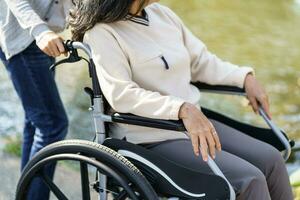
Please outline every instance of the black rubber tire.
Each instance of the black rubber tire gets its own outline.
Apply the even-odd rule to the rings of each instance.
[[[32,159],[26,166],[23,171],[18,183],[16,193],[16,200],[26,200],[26,192],[28,186],[24,184],[24,179],[27,179],[26,175],[32,168],[35,164],[44,159],[50,156],[61,154],[79,154],[85,156],[89,158],[93,158],[98,161],[108,166],[115,171],[125,176],[129,181],[135,185],[143,198],[143,199],[156,200],[158,199],[157,195],[152,187],[147,180],[137,168],[128,160],[124,157],[113,150],[107,147],[100,144],[88,141],[82,140],[64,140],[50,145],[46,147],[36,154]]]

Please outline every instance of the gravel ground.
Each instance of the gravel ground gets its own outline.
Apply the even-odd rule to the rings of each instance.
[[[1,142],[1,136],[0,138],[0,200],[13,200],[17,183],[20,175],[19,169],[20,165],[20,159],[16,157],[3,153],[2,149],[3,145]],[[71,166],[65,163],[60,163],[57,167],[54,181],[69,198],[73,200],[80,200],[81,198],[80,176],[74,165]],[[287,165],[289,173],[294,171],[299,168],[299,162]],[[94,174],[90,174],[90,182],[93,182],[94,178]],[[92,199],[97,199],[96,193],[91,193]],[[297,188],[295,191],[296,195],[300,194],[300,188]],[[300,198],[295,198],[295,200],[300,200]],[[51,200],[57,199],[52,197]],[[297,159],[299,155],[298,153]]]
[[[16,187],[20,174],[19,170],[20,162],[19,158],[14,157],[4,154],[0,149],[0,200],[13,200],[15,195],[15,191]],[[60,164],[57,168],[55,176],[55,183],[62,188],[62,189],[69,198],[73,200],[81,200],[80,178],[76,170],[70,168],[70,167]],[[96,199],[96,194],[92,192],[92,199]],[[93,175],[90,176],[92,182]],[[52,197],[51,200],[57,199]]]
[[[0,169],[0,200],[8,200],[13,199],[16,185],[20,174],[19,172],[19,168],[20,164],[19,159],[14,157],[11,157],[0,152],[0,162],[1,160]]]

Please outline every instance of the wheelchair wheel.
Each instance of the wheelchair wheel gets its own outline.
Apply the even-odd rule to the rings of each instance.
[[[79,140],[66,140],[49,145],[41,150],[27,165],[23,171],[18,184],[16,194],[16,200],[28,200],[27,195],[31,181],[37,177],[41,178],[50,191],[57,199],[62,200],[70,199],[67,196],[56,183],[43,172],[44,167],[50,164],[54,164],[59,161],[68,161],[77,162],[80,166],[80,172],[81,182],[82,200],[91,200],[90,191],[90,186],[93,186],[96,192],[104,191],[114,199],[118,200],[133,199],[147,199],[152,200],[159,199],[152,187],[147,180],[142,174],[134,165],[121,155],[109,148],[99,144],[87,141]],[[89,180],[90,169],[95,174],[101,173],[107,176],[108,182],[106,188],[100,188],[98,177],[92,185]]]

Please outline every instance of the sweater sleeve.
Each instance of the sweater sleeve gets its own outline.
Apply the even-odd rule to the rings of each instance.
[[[180,30],[181,30],[184,44],[187,49],[190,56],[191,62],[191,76],[193,82],[199,81],[204,82],[208,84],[215,85],[221,85],[236,86],[240,88],[244,88],[244,82],[245,78],[248,73],[255,73],[251,67],[245,67],[247,66],[240,67],[231,63],[222,60],[215,55],[208,51],[208,50],[204,43],[200,40],[188,29],[177,15],[167,7],[164,8],[170,17],[176,24]]]
[[[111,106],[114,110],[123,113],[130,113],[145,117],[170,120],[178,120],[178,113],[181,106],[184,102],[182,99],[172,96],[165,96],[155,91],[150,91],[140,87],[137,83],[132,80],[132,74],[129,62],[128,57],[113,34],[107,30],[97,26],[85,34],[84,41],[91,47],[94,61],[96,66],[97,74],[103,94]]]
[[[16,18],[18,22],[23,29],[29,29],[30,33],[35,39],[39,38],[44,34],[51,31],[48,27],[47,25],[34,10],[28,1],[29,0],[5,0],[6,3],[8,7],[13,14]]]

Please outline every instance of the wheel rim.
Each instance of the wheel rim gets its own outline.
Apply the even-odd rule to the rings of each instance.
[[[82,200],[90,200],[90,192],[88,174],[88,166],[93,166],[102,173],[112,178],[124,189],[119,192],[115,199],[120,200],[126,199],[127,197],[131,199],[136,200],[140,199],[126,179],[119,173],[113,170],[109,167],[103,163],[88,157],[80,155],[74,154],[57,154],[59,155],[54,155],[43,159],[36,163],[24,176],[23,183],[18,190],[17,195],[17,199],[26,199],[27,189],[34,177],[37,175],[42,179],[53,194],[60,200],[67,200],[67,197],[51,179],[44,174],[39,172],[43,171],[43,166],[44,166],[50,163],[65,160],[75,161],[80,162],[80,167],[82,191]]]

